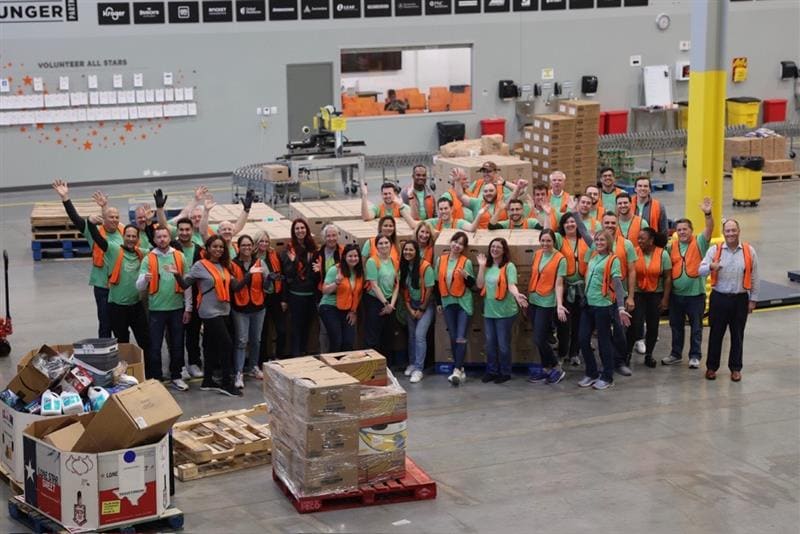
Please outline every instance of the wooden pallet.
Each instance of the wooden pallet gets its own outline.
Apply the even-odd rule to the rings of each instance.
[[[91,249],[86,240],[80,239],[67,239],[65,240],[35,240],[31,242],[32,257],[34,261],[41,261],[42,259],[63,258],[87,257],[91,255]]]
[[[30,217],[30,221],[32,228],[57,226],[75,229],[67,215],[62,203],[58,202],[39,202],[34,204]],[[74,206],[81,217],[87,217],[91,215],[101,215],[101,208],[91,201],[73,201]]]
[[[0,479],[8,484],[12,495],[22,495],[24,492],[24,485],[14,480],[7,468],[4,464],[0,463]]]
[[[177,423],[173,427],[175,466],[175,474],[181,480],[190,480],[269,463],[272,443],[269,425],[265,422],[255,421],[253,417],[267,414],[266,403],[260,403],[251,408],[218,412]]]
[[[435,482],[406,455],[406,473],[404,477],[380,483],[360,485],[357,490],[334,494],[306,497],[296,497],[278,476],[273,469],[273,479],[281,490],[288,498],[299,513],[309,513],[387,504],[434,499],[437,495],[437,487]]]

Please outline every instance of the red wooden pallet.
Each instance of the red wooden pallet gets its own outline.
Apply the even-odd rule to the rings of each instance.
[[[406,457],[406,473],[403,478],[372,484],[363,484],[357,490],[341,493],[307,497],[296,497],[278,476],[273,469],[273,479],[281,490],[289,499],[299,513],[309,513],[405,502],[435,499],[437,494],[437,487],[434,481],[408,457]]]

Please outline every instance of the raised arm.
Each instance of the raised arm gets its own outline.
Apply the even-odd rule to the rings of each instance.
[[[241,199],[243,210],[235,222],[233,235],[238,235],[244,228],[247,222],[254,198],[254,190],[248,189],[244,198]]]
[[[168,196],[163,193],[161,188],[155,190],[153,197],[156,207],[157,220],[160,226],[167,228],[172,236],[173,230],[166,217],[165,206]],[[192,213],[190,209],[188,213]]]
[[[712,202],[710,198],[706,197],[700,207],[704,214],[705,226],[703,231],[703,235],[708,243],[710,241],[713,234],[714,226],[714,221],[712,209]]]
[[[367,198],[368,190],[366,182],[361,184],[361,216],[364,221],[372,221],[375,217],[371,210],[370,211],[369,202]]]
[[[86,226],[86,222],[77,212],[69,197],[69,186],[64,180],[57,179],[53,182],[52,186],[59,196],[60,197],[66,212],[70,220],[80,232],[84,232]]]
[[[480,252],[477,256],[477,260],[479,268],[478,273],[476,279],[476,285],[479,289],[483,289],[485,286],[485,275],[487,259],[486,255]]]
[[[216,204],[211,195],[208,195],[204,200],[204,210],[199,225],[199,231],[201,235],[205,240],[205,237],[209,235],[209,222],[210,212]]]

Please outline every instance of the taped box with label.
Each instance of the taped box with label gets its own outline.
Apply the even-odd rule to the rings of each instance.
[[[100,412],[73,416],[51,417],[33,423],[24,432],[25,502],[68,529],[95,530],[133,521],[144,521],[162,516],[171,503],[169,488],[169,438],[166,430],[159,436],[153,436],[150,443],[135,447],[89,453],[79,449],[63,450],[60,446],[65,443],[76,442],[76,434],[88,430]]]
[[[359,483],[374,483],[393,479],[402,478],[405,474],[405,459],[408,436],[406,420],[390,422],[361,428],[359,432],[358,473]]]
[[[300,497],[331,494],[356,490],[358,486],[358,457],[357,453],[341,454],[335,454],[314,458],[307,458],[293,451],[291,447],[279,439],[273,439],[272,464],[276,474],[286,485],[295,496]]]
[[[407,394],[392,373],[387,370],[387,376],[388,382],[386,386],[360,386],[360,405],[359,418],[361,428],[406,419],[407,415]]]
[[[347,374],[359,381],[363,385],[385,386],[387,383],[387,377],[386,358],[375,350],[368,349],[337,353],[333,353],[323,354],[319,357],[321,361],[334,369]]]

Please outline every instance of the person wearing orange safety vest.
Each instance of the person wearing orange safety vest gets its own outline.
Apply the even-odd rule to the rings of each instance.
[[[432,296],[434,292],[435,276],[431,262],[424,258],[419,243],[415,241],[408,241],[403,244],[399,273],[400,289],[404,303],[408,341],[408,359],[409,363],[404,373],[412,383],[417,383],[422,380],[425,361],[427,353],[427,335],[435,314]]]
[[[617,218],[617,234],[630,241],[635,242],[641,229],[649,227],[649,223],[644,219],[635,213],[635,211],[632,207],[631,197],[628,193],[624,192],[617,196],[617,208],[616,212]]]
[[[447,380],[454,386],[458,386],[466,381],[466,375],[464,369],[464,362],[466,354],[467,332],[470,319],[473,314],[473,297],[470,289],[475,283],[473,267],[471,262],[464,253],[468,245],[468,235],[462,231],[458,231],[452,237],[449,244],[449,252],[443,254],[436,258],[435,268],[437,283],[437,311],[444,314],[450,342],[450,347],[454,362],[454,368]]]
[[[653,228],[658,232],[667,235],[668,229],[668,219],[666,209],[658,200],[652,197],[651,192],[651,180],[647,177],[638,177],[635,182],[635,195],[631,201],[631,207],[632,211],[646,221],[649,227]]]
[[[286,346],[287,320],[288,305],[286,301],[280,258],[278,254],[270,245],[270,236],[265,230],[259,230],[252,236],[256,246],[255,254],[261,261],[263,270],[265,299],[265,314],[260,345],[260,353],[258,363],[258,369],[252,369],[254,378],[263,379],[261,368],[269,358],[276,359],[285,358],[288,354]],[[274,353],[271,353],[271,341],[274,337]]]
[[[686,218],[678,219],[675,223],[675,235],[669,248],[672,265],[672,287],[669,306],[669,319],[672,335],[671,353],[660,361],[665,365],[675,365],[682,361],[686,323],[688,318],[690,330],[689,357],[689,368],[698,369],[702,357],[701,350],[703,325],[702,324],[706,295],[706,277],[700,276],[699,270],[702,259],[707,253],[714,228],[711,198],[706,198],[700,207],[704,214],[705,227],[703,231],[695,236],[691,220]]]
[[[699,272],[700,276],[710,275],[712,289],[709,305],[709,337],[705,378],[714,381],[720,364],[722,344],[726,329],[730,329],[731,336],[728,363],[732,381],[739,382],[742,376],[744,331],[748,314],[754,310],[759,299],[760,281],[758,263],[755,249],[748,243],[740,241],[740,227],[738,221],[729,218],[722,224],[724,242],[710,247],[700,265]]]
[[[593,240],[595,251],[587,265],[585,279],[586,304],[583,309],[580,326],[579,339],[585,365],[585,375],[578,383],[579,387],[602,390],[614,386],[613,377],[615,366],[615,348],[612,339],[612,328],[614,316],[618,316],[622,326],[627,327],[630,323],[630,315],[625,309],[620,261],[611,251],[612,235],[607,229],[596,233]],[[596,329],[601,362],[603,367],[602,371],[598,370],[594,351],[591,344],[592,334]]]
[[[667,241],[666,235],[657,232],[652,228],[645,228],[640,231],[638,238],[638,257],[635,263],[636,279],[635,305],[630,330],[627,336],[627,358],[631,358],[635,341],[644,337],[645,341],[645,366],[652,368],[656,367],[656,360],[652,357],[657,340],[661,312],[666,311],[668,307],[672,282],[672,265],[669,253],[665,248]]]
[[[376,256],[367,258],[365,265],[365,276],[366,282],[365,293],[363,297],[365,344],[367,348],[376,350],[387,356],[387,366],[393,365],[394,361],[390,338],[391,326],[399,294],[399,261],[395,261],[391,253],[394,248],[388,236],[381,234],[375,238]]]
[[[599,193],[598,206],[605,211],[614,211],[616,208],[616,200],[617,196],[626,191],[616,186],[614,170],[610,167],[605,167],[600,170],[599,184],[600,189]]]
[[[479,267],[476,284],[483,298],[483,308],[486,349],[486,365],[485,372],[481,380],[484,383],[492,382],[501,384],[511,379],[511,346],[512,328],[520,307],[527,308],[527,299],[517,288],[517,268],[510,260],[510,253],[507,241],[503,238],[495,238],[488,245],[489,256],[481,253],[476,257]]]
[[[439,198],[439,202],[443,199],[448,199],[452,202],[451,206],[452,210],[452,220],[462,219],[469,222],[473,220],[474,215],[470,209],[463,204],[456,193],[455,186],[451,185],[447,190],[443,192]],[[470,180],[465,171],[461,168],[456,167],[450,172],[449,179],[449,183],[453,184],[457,181],[461,184],[462,190],[467,191],[470,185]],[[437,202],[437,208],[440,208],[439,204]],[[441,218],[441,211],[439,215]]]
[[[572,197],[564,189],[566,179],[566,175],[560,171],[553,171],[550,175],[549,180],[550,184],[549,199],[550,206],[558,212],[557,216],[561,217],[568,209],[568,205]]]
[[[435,233],[431,225],[425,221],[420,221],[417,226],[414,232],[414,239],[418,245],[420,250],[420,255],[422,259],[428,262],[428,264],[433,265],[434,261],[434,251]]]
[[[541,229],[542,226],[537,218],[528,218],[526,214],[526,207],[521,199],[513,195],[505,202],[505,209],[500,211],[496,210],[489,222],[488,228],[491,230],[500,229]],[[502,211],[506,212],[508,217],[507,220],[497,222],[496,220]]]
[[[361,213],[363,221],[369,221],[386,217],[403,218],[413,228],[417,221],[412,217],[411,210],[407,204],[404,204],[402,198],[398,195],[399,187],[390,182],[386,182],[381,185],[381,197],[382,201],[377,205],[372,205],[368,200],[368,191],[366,183],[362,183],[361,188]]]
[[[443,196],[439,198],[437,205],[438,207],[438,217],[430,218],[424,221],[431,226],[437,235],[444,229],[463,229],[468,226],[471,226],[467,220],[456,216],[456,209],[454,203],[456,201],[463,206],[460,200],[455,196],[455,201],[448,196]]]
[[[322,227],[321,235],[323,239],[323,243],[317,252],[312,264],[312,269],[316,278],[318,279],[318,291],[322,291],[325,277],[330,268],[340,263],[343,246],[339,244],[339,229],[334,223],[329,223]],[[330,349],[329,338],[324,322],[320,315],[319,320],[319,347],[320,353],[334,352]]]
[[[590,197],[592,201],[592,204],[589,213],[591,217],[598,221],[600,221],[605,210],[599,202],[600,198],[600,190],[598,186],[594,185],[589,185],[585,187],[584,193]]]
[[[508,217],[504,207],[502,188],[499,188],[492,183],[488,183],[483,186],[480,198],[472,198],[462,191],[460,184],[456,184],[456,190],[459,194],[460,200],[471,209],[475,216],[470,226],[469,232],[475,229],[488,229],[491,219],[496,214],[495,221],[506,220]]]
[[[436,217],[436,204],[434,195],[427,186],[428,179],[427,166],[420,164],[416,164],[412,170],[412,184],[401,192],[401,198],[410,208],[412,218],[418,221]]]
[[[104,251],[95,244],[89,231],[87,221],[79,215],[69,197],[69,186],[64,180],[55,180],[52,186],[61,199],[66,212],[71,222],[82,234],[92,248],[92,266],[88,284],[92,286],[95,300],[98,324],[98,338],[111,338],[112,332],[108,302],[109,297],[108,274],[104,261]],[[107,205],[107,197],[99,192],[93,194],[94,201],[102,208],[102,220],[97,220],[99,234],[110,244],[121,246],[123,242],[122,232],[123,228],[119,221],[119,210]]]
[[[488,184],[492,184],[496,187],[499,197],[508,196],[512,194],[516,189],[516,184],[510,183],[501,176],[498,171],[498,167],[493,161],[485,161],[482,165],[479,171],[482,176],[477,178],[463,190],[464,192],[472,198],[480,198],[484,187]]]
[[[185,289],[172,275],[173,271],[183,274],[189,270],[183,253],[170,246],[170,233],[168,228],[160,227],[154,231],[154,242],[156,246],[143,258],[136,283],[136,288],[140,291],[146,291],[148,298],[150,344],[150,359],[145,362],[145,373],[148,378],[162,380],[162,360],[161,349],[166,329],[168,330],[169,354],[169,368],[172,387],[180,391],[189,390],[181,375],[184,359],[184,325],[190,321],[192,309],[192,288]]]
[[[337,264],[330,266],[325,275],[322,287],[322,296],[319,307],[319,314],[327,332],[330,352],[350,351],[354,349],[358,311],[365,286],[364,270],[361,255],[357,245],[349,244],[344,247],[341,255],[342,261]]]
[[[550,229],[545,229],[540,234],[540,248],[534,255],[531,270],[531,276],[528,286],[528,314],[533,330],[533,339],[541,357],[542,369],[531,372],[528,382],[555,384],[560,382],[566,374],[548,341],[554,321],[558,319],[559,323],[565,323],[568,319],[569,312],[564,303],[564,279],[567,274],[567,258],[555,248],[556,234]]]
[[[252,267],[256,267],[262,270],[250,275],[249,282],[231,295],[231,316],[235,331],[234,346],[234,386],[240,389],[244,388],[244,369],[250,370],[250,376],[254,375],[253,367],[258,367],[260,363],[260,345],[265,313],[265,294],[264,287],[265,283],[262,262],[255,254],[255,245],[253,239],[248,235],[241,235],[237,241],[238,255],[230,262],[231,273],[237,281],[244,282]]]

